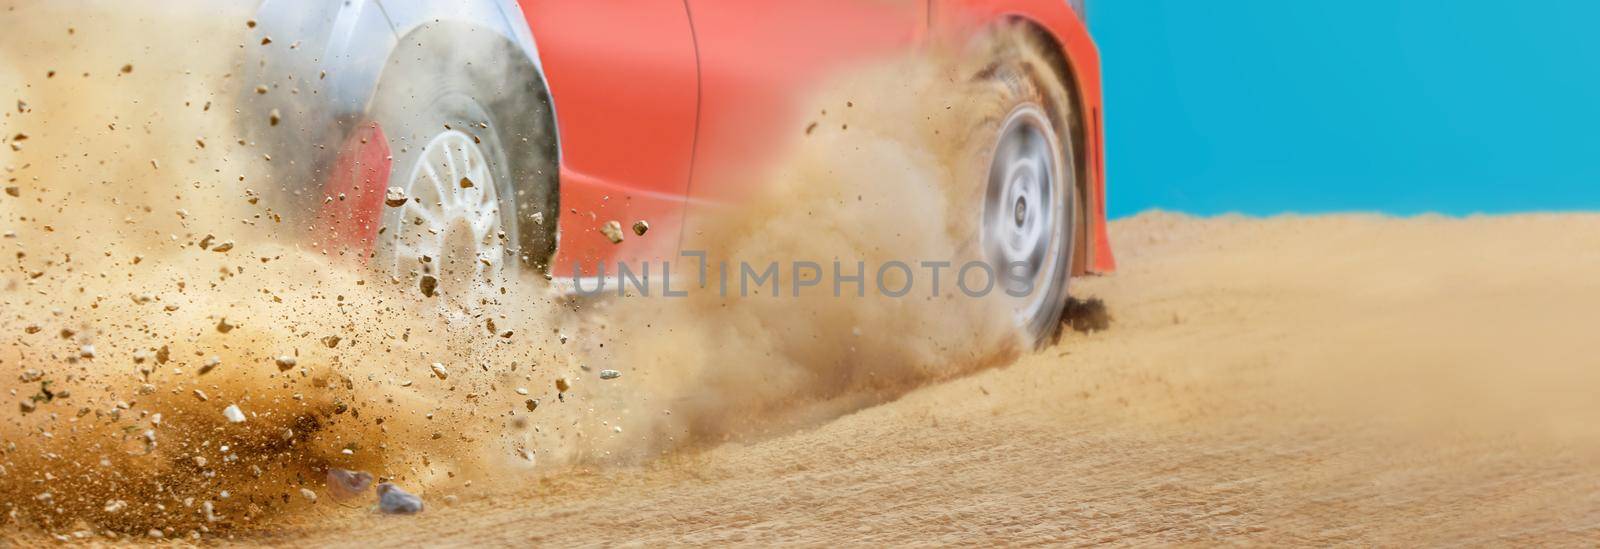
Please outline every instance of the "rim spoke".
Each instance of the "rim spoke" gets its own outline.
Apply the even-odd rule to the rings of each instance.
[[[436,197],[436,201],[443,206],[447,206],[450,204],[449,197],[452,194],[446,191],[446,185],[439,176],[431,164],[424,159],[422,174],[432,181]]]
[[[481,206],[492,206],[496,200],[497,190],[492,184],[492,180],[489,174],[487,165],[480,162],[470,173],[470,177],[475,181],[480,181],[489,182],[482,186],[481,199],[478,204]]]
[[[419,249],[408,244],[396,242],[394,250],[395,256],[402,261],[408,260],[415,261],[417,257],[425,253]]]
[[[413,201],[406,205],[403,212],[408,212],[412,215],[423,219],[425,225],[431,228],[440,228],[445,224],[443,219],[431,211]],[[409,220],[401,220],[405,223]]]
[[[440,147],[440,151],[443,156],[443,165],[448,168],[450,175],[449,186],[454,189],[460,179],[460,175],[455,157],[455,149],[448,143]]]
[[[486,210],[474,218],[471,224],[475,241],[481,242],[486,238],[490,236],[490,232],[496,228],[498,216],[491,210]]]
[[[474,175],[479,164],[480,164],[478,151],[464,143],[462,149],[462,169],[464,173],[470,177]]]
[[[401,276],[419,269],[433,272],[464,286],[449,290],[444,294],[466,298],[462,305],[487,296],[488,286],[503,278],[508,267],[506,243],[499,240],[496,230],[504,227],[493,174],[482,152],[469,136],[455,130],[447,130],[432,139],[423,150],[412,170],[413,199],[400,210],[401,221],[394,237],[394,275]],[[468,178],[474,186],[461,189],[461,178]],[[416,260],[425,255],[431,258],[431,264],[423,265]],[[449,307],[441,300],[440,307]]]
[[[988,177],[982,240],[990,260],[1001,262],[995,269],[1007,269],[1020,277],[1018,287],[1030,285],[1035,293],[1019,301],[1016,311],[1018,322],[1034,322],[1049,298],[1054,277],[1066,252],[1062,206],[1055,203],[1063,192],[1055,187],[1066,182],[1057,171],[1057,158],[1050,123],[1036,104],[1018,107],[1005,121],[997,138]]]

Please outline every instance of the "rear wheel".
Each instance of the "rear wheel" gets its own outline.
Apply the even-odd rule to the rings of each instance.
[[[999,275],[1000,287],[1011,304],[1014,321],[1024,339],[1037,347],[1050,343],[1058,333],[1066,301],[1079,224],[1078,193],[1070,121],[1073,102],[1062,77],[1044,55],[1045,47],[1032,34],[1021,29],[1006,29],[991,36],[981,54],[988,60],[974,78],[982,99],[974,103],[988,107],[979,141],[972,154],[981,155],[983,195],[981,217],[976,230],[982,256]]]

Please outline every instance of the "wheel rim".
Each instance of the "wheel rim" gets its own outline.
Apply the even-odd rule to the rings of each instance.
[[[402,281],[428,275],[436,277],[444,295],[469,298],[481,294],[488,295],[504,279],[506,253],[505,232],[497,186],[483,150],[471,136],[456,130],[448,130],[433,137],[418,155],[404,188],[409,198],[390,228],[394,231],[393,275]]]
[[[1064,196],[1056,135],[1043,109],[1027,103],[1015,109],[1002,124],[988,175],[985,210],[981,238],[986,258],[997,272],[1000,285],[1012,295],[1026,293],[1016,313],[1019,324],[1029,326],[1048,310],[1052,284],[1058,277],[1065,239],[1061,235],[1065,223]]]

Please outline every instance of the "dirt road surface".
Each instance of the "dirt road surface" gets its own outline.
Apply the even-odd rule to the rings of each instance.
[[[1592,322],[1600,305],[1600,216],[1392,219],[1362,216],[1198,219],[1156,213],[1116,222],[1112,230],[1123,268],[1118,275],[1079,282],[1075,293],[1106,298],[1117,321],[1109,332],[1067,335],[1060,345],[1005,367],[915,391],[895,401],[784,434],[701,449],[638,467],[555,472],[537,482],[483,487],[408,518],[377,516],[365,509],[336,509],[234,541],[293,545],[544,544],[993,543],[1131,544],[1196,542],[1401,544],[1432,543],[1592,544],[1600,540],[1599,342]]]

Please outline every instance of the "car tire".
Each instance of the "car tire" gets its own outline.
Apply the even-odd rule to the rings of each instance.
[[[1049,53],[1051,49],[1038,34],[1021,26],[1008,26],[982,37],[976,49],[969,82],[974,88],[971,104],[983,111],[967,149],[971,167],[965,172],[979,181],[979,193],[970,202],[980,205],[975,237],[980,257],[996,271],[1003,295],[1014,302],[1012,311],[1020,337],[1035,348],[1052,343],[1060,332],[1082,220],[1073,133],[1073,97]]]
[[[461,23],[438,23],[421,27],[402,38],[385,66],[367,113],[383,129],[392,157],[389,187],[402,189],[408,201],[398,207],[385,208],[373,266],[407,284],[432,276],[437,292],[458,297],[495,293],[503,278],[527,269],[544,267],[555,250],[555,219],[558,209],[556,136],[548,92],[533,65],[508,41],[492,32]]]

